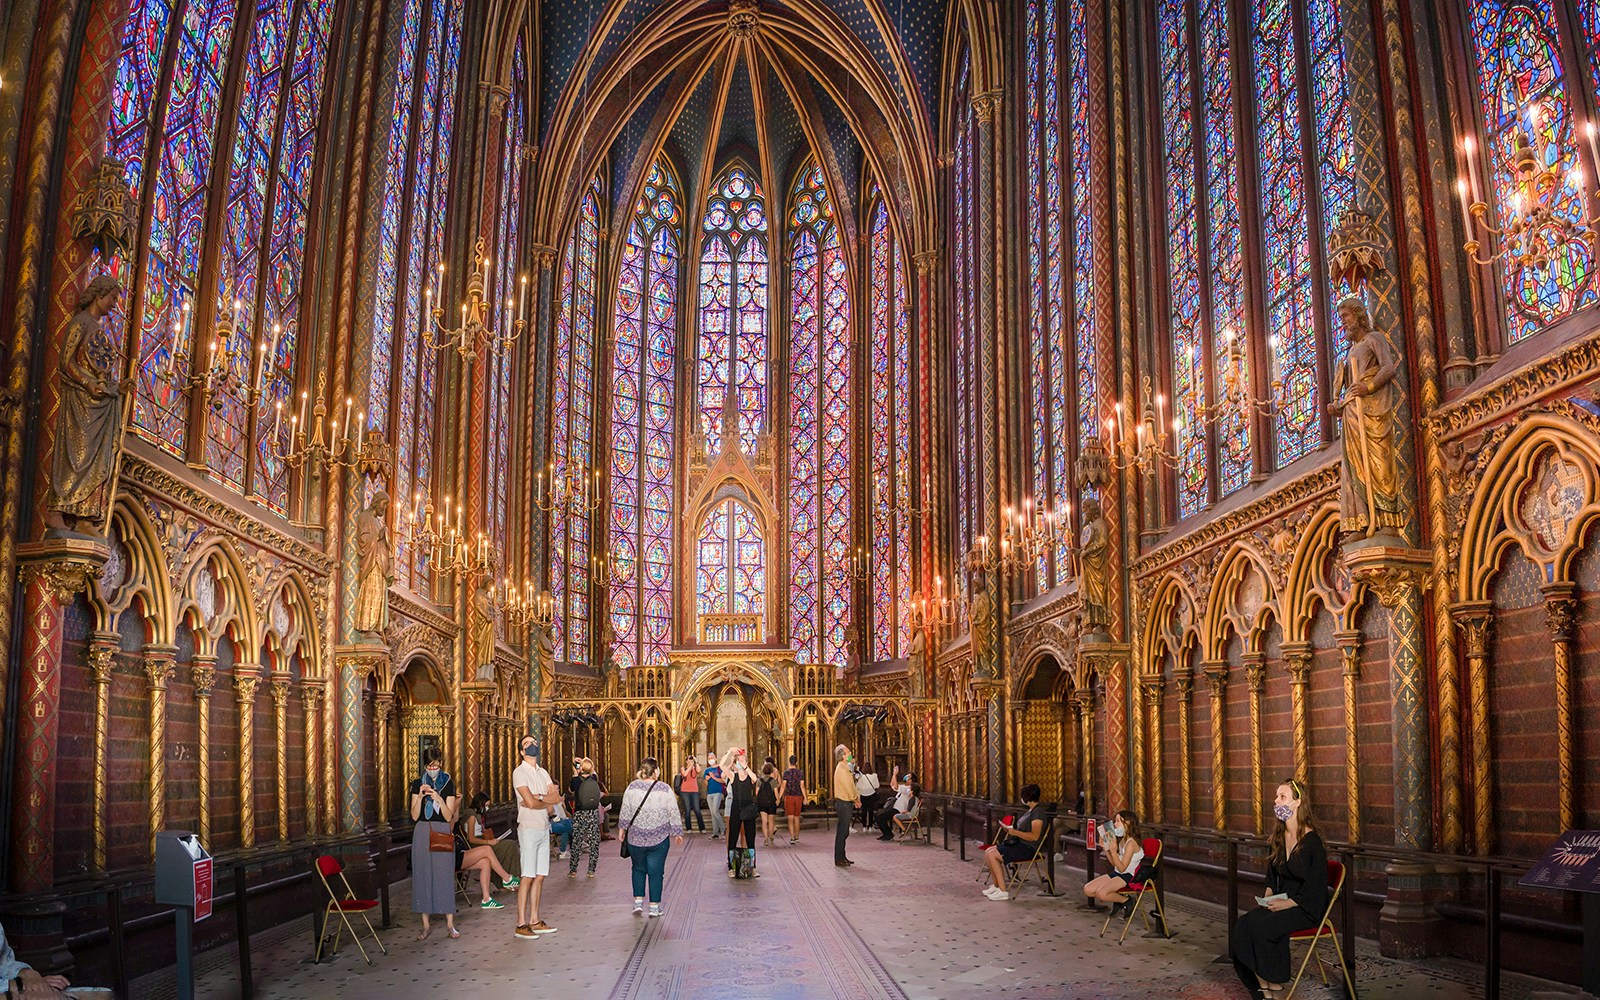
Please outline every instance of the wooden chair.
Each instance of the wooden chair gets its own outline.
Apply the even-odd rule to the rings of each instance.
[[[920,819],[920,809],[923,801],[919,798],[913,800],[906,819],[895,817],[893,821],[897,831],[897,841],[901,843],[915,843],[921,835],[922,827]]]
[[[1055,895],[1054,884],[1048,873],[1048,854],[1051,849],[1055,817],[1055,812],[1052,808],[1043,815],[1044,827],[1041,836],[1035,843],[1035,849],[1033,855],[1023,861],[1006,864],[1008,883],[1014,895],[1031,876],[1037,875],[1039,882],[1049,895]]]
[[[1165,914],[1160,895],[1156,890],[1154,879],[1155,871],[1161,860],[1163,844],[1159,838],[1145,837],[1142,844],[1145,857],[1142,866],[1147,865],[1146,877],[1142,881],[1130,882],[1122,893],[1124,901],[1133,896],[1134,905],[1128,914],[1118,941],[1123,942],[1134,918],[1141,912],[1147,894],[1152,901],[1152,907],[1156,917],[1161,923],[1163,935],[1167,929]],[[1100,933],[1103,938],[1113,917],[1109,913]],[[1150,916],[1148,912],[1143,919],[1147,931],[1150,926]]]
[[[1318,926],[1291,933],[1290,942],[1307,941],[1310,946],[1285,996],[1285,1000],[1293,996],[1311,959],[1316,957],[1322,984],[1327,985],[1328,981],[1324,964],[1318,952],[1318,945],[1324,938],[1332,942],[1349,996],[1356,996],[1348,967],[1345,962],[1338,936],[1331,920],[1331,915],[1342,891],[1346,875],[1345,865],[1337,860],[1330,859],[1327,863],[1327,875],[1329,890],[1327,906]]]
[[[324,855],[316,858],[315,867],[321,881],[329,895],[329,901],[325,907],[322,928],[314,960],[320,963],[328,921],[334,913],[339,914],[343,928],[337,927],[331,951],[336,954],[342,929],[348,929],[356,942],[366,963],[371,966],[371,960],[348,918],[348,914],[352,912],[360,914],[383,955],[387,955],[387,951],[366,913],[380,905],[378,900],[357,898],[344,873],[342,864],[332,855]],[[332,885],[330,879],[335,876],[340,879],[345,895],[342,899]]]

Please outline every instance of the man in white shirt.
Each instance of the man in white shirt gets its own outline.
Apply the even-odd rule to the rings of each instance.
[[[518,805],[518,836],[521,865],[521,880],[517,888],[517,923],[515,937],[532,941],[537,935],[552,933],[558,929],[539,919],[539,908],[544,880],[549,870],[549,808],[560,801],[560,789],[538,762],[539,747],[533,736],[524,736],[520,742],[521,763],[514,769],[513,782]]]
[[[912,783],[915,779],[914,775],[908,772],[900,779],[891,774],[891,786],[895,792],[895,798],[888,806],[878,812],[875,820],[880,832],[879,840],[890,841],[894,840],[893,823],[895,816],[909,812],[913,795]]]

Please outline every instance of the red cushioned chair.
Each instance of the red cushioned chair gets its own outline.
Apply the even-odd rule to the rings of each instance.
[[[1139,914],[1147,895],[1152,901],[1152,907],[1165,935],[1167,925],[1160,895],[1155,889],[1154,873],[1161,860],[1163,845],[1159,838],[1147,837],[1143,839],[1144,864],[1148,865],[1148,874],[1144,881],[1130,882],[1122,893],[1125,902],[1128,896],[1134,896],[1134,905],[1127,917],[1119,939],[1119,944],[1124,940],[1134,918]],[[1109,913],[1101,932],[1102,938],[1109,927],[1112,917]],[[1147,912],[1144,918],[1146,930],[1150,929],[1150,916]]]
[[[348,913],[355,912],[362,916],[363,920],[382,953],[386,955],[387,951],[366,913],[380,904],[377,900],[357,898],[344,873],[342,864],[333,856],[323,855],[316,859],[315,868],[330,898],[324,910],[323,932],[319,939],[314,961],[320,962],[328,921],[334,913],[338,913],[344,928],[337,927],[331,951],[336,954],[342,929],[349,929],[369,967],[371,960],[348,918]],[[344,899],[340,897],[329,880],[335,876],[339,877],[345,893]]]
[[[1330,940],[1335,950],[1340,970],[1343,975],[1349,996],[1356,996],[1348,969],[1345,963],[1338,937],[1331,920],[1331,915],[1342,890],[1346,875],[1345,866],[1339,861],[1331,859],[1327,863],[1327,877],[1329,889],[1328,903],[1320,922],[1316,927],[1294,932],[1290,936],[1290,942],[1303,941],[1311,943],[1307,954],[1285,996],[1285,1000],[1292,997],[1311,959],[1316,956],[1320,976],[1324,985],[1328,982],[1323,961],[1318,953],[1318,945],[1323,940]]]

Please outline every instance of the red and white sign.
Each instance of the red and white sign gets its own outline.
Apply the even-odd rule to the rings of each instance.
[[[209,857],[194,862],[194,904],[193,919],[198,922],[212,915],[213,897],[213,860]]]
[[[1086,849],[1092,851],[1097,849],[1096,836],[1096,822],[1093,818],[1089,818],[1086,823]]]

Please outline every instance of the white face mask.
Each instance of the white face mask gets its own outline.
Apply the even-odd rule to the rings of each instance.
[[[1121,838],[1125,836],[1125,827],[1119,823],[1112,826],[1112,832],[1116,837]]]

